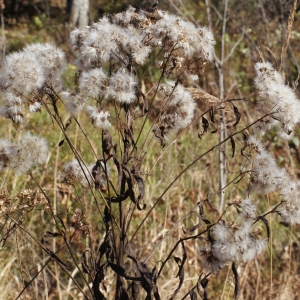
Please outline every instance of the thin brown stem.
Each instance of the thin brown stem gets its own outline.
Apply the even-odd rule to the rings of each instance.
[[[168,186],[165,190],[158,198],[139,225],[138,227],[132,236],[130,242],[133,239],[148,217],[153,210],[156,206],[161,200],[162,198],[178,179],[189,169],[201,159],[206,155],[214,150],[224,143],[226,142],[232,137],[243,132],[269,115],[270,114],[265,115],[249,125],[238,131],[232,134],[225,139],[209,149],[199,156],[181,171]]]

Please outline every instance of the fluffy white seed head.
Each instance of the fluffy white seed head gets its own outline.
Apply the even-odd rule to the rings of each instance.
[[[293,225],[296,224],[300,224],[300,197],[299,199],[300,191],[300,182],[292,179],[288,174],[283,174],[286,175],[282,179],[282,181],[279,187],[280,194],[283,198],[283,202],[277,210],[280,215],[285,223]]]
[[[227,226],[225,222],[218,222],[214,227],[212,233],[212,237],[216,240],[220,241],[221,242],[225,242],[231,239],[232,237],[232,233],[228,227]]]
[[[70,41],[77,56],[76,64],[80,70],[88,69],[94,66],[100,67],[101,65],[110,61],[121,62],[128,62],[127,53],[131,56],[136,63],[141,65],[145,63],[147,58],[155,46],[164,47],[165,52],[168,52],[175,49],[176,55],[185,58],[190,58],[193,56],[205,61],[213,59],[214,46],[215,42],[211,31],[205,27],[197,27],[193,23],[182,20],[180,17],[158,10],[154,19],[144,11],[129,7],[126,11],[112,16],[103,18],[89,27],[80,30],[76,29],[71,32]]]
[[[250,199],[246,199],[242,201],[239,206],[240,210],[240,214],[239,214],[242,218],[242,219],[246,221],[248,219],[255,219],[256,217],[256,207],[252,202]]]
[[[30,112],[36,112],[41,110],[42,104],[41,102],[37,101],[32,103],[29,105],[29,108]]]
[[[22,153],[22,155],[35,164],[42,164],[46,162],[48,154],[48,147],[47,143],[45,139],[31,134],[29,132],[24,135],[21,138],[18,144],[18,145],[21,149]]]
[[[27,132],[20,140],[17,145],[19,150],[17,159],[11,167],[18,173],[25,173],[29,171],[34,165],[38,164],[42,164],[46,162],[48,154],[48,148],[46,140],[43,138],[38,137]]]
[[[297,201],[288,201],[283,203],[277,210],[279,214],[285,223],[292,225],[300,224],[300,205],[299,200]]]
[[[182,52],[181,56],[189,57],[196,56],[204,60],[213,60],[213,54],[215,41],[213,35],[211,31],[205,27],[196,27],[193,23],[185,21],[178,17],[170,14],[166,12],[158,11],[160,18],[153,27],[153,34],[158,40],[167,38],[171,44],[169,45],[171,49],[175,44],[179,48],[179,52]]]
[[[91,170],[91,166],[88,166],[88,170],[83,163],[79,164],[79,162],[75,159],[70,162],[64,165],[62,170],[59,175],[58,179],[67,184],[73,185],[77,182],[81,184],[83,187],[87,187],[91,184],[92,184],[93,180],[90,174]]]
[[[270,114],[258,123],[258,129],[263,132],[270,129],[275,126],[279,126],[279,133],[281,137],[287,139],[291,137],[293,133],[295,125],[300,122],[300,117],[299,113],[300,107],[300,102],[295,93],[290,87],[284,84],[284,81],[280,73],[275,70],[269,62],[264,62],[260,63],[256,63],[254,68],[256,73],[254,83],[258,91],[258,95],[260,99],[258,109],[262,114]]]
[[[129,103],[133,102],[136,97],[136,92],[137,80],[135,76],[127,71],[126,69],[120,69],[110,77],[108,91],[108,95],[109,95],[114,98],[121,103],[125,103],[129,104]]]
[[[16,93],[8,92],[4,92],[3,95],[2,101],[5,105],[9,106],[18,105],[22,105],[23,103],[22,97],[19,95],[14,94]]]
[[[75,115],[80,111],[82,110],[85,104],[85,99],[81,96],[83,95],[73,94],[72,94],[67,91],[63,91],[65,92],[61,92],[61,94],[62,100],[65,105],[66,109],[70,114]]]
[[[190,125],[193,119],[194,115],[194,110],[196,105],[191,95],[184,87],[179,84],[175,86],[174,82],[170,81],[163,85],[161,89],[165,97],[166,104],[165,105],[166,110],[160,119],[158,127],[153,128],[157,135],[157,130],[163,128],[163,132],[159,133],[168,140],[169,140],[173,134],[177,134],[181,130],[185,128]]]
[[[38,164],[42,164],[46,162],[48,154],[48,149],[46,140],[37,136],[27,133],[21,137],[19,143],[12,143],[8,141],[1,140],[0,145],[0,169],[6,168],[10,168],[18,173],[25,173],[29,171],[34,165]]]
[[[4,61],[2,69],[2,81],[4,81],[6,86],[8,89],[7,91],[17,94],[26,95],[31,92],[42,87],[45,81],[45,76],[44,71],[42,66],[35,56],[30,53],[24,51],[22,52],[14,53],[7,56]]]
[[[137,64],[143,65],[148,57],[152,50],[153,49],[149,46],[142,46],[134,50],[133,54],[132,54]]]
[[[277,166],[276,162],[272,155],[265,150],[261,143],[254,138],[250,137],[248,140],[248,145],[254,147],[256,150],[256,152],[251,175],[251,183],[250,192],[260,192],[264,194],[269,193],[277,189],[281,182],[282,174],[283,170]]]
[[[251,223],[242,221],[240,225],[233,225],[226,228],[225,237],[221,235],[224,230],[224,224],[223,227],[214,227],[212,234],[214,240],[212,243],[212,252],[214,256],[225,263],[226,261],[241,262],[247,262],[253,260],[264,248],[266,244],[266,240],[257,240],[252,236],[251,231]]]
[[[255,138],[251,137],[248,141],[249,145],[255,148],[257,152],[254,160],[252,176],[251,191],[258,191],[264,193],[268,193],[275,190],[278,190],[284,202],[276,209],[286,224],[300,224],[300,182],[292,179],[292,178],[286,170],[277,166],[273,157],[268,153],[267,153],[263,147]],[[251,208],[251,204],[247,209],[248,210]]]
[[[87,106],[86,109],[86,111],[95,127],[99,127],[103,129],[108,129],[111,125],[108,119],[110,115],[108,111],[102,111],[102,109],[94,106]]]
[[[86,96],[90,96],[94,98],[98,97],[100,94],[105,82],[107,76],[106,75],[102,68],[96,68],[91,70],[82,72],[82,73],[79,79],[79,88],[82,94]]]
[[[41,64],[47,83],[51,85],[60,85],[61,76],[64,71],[66,67],[65,55],[62,50],[61,50],[54,45],[47,43],[45,44],[38,43],[32,44],[27,46],[24,50],[24,52],[29,53],[35,57],[37,61]]]
[[[272,84],[283,85],[284,81],[280,73],[275,70],[270,62],[259,62],[255,64],[254,69],[256,73],[256,76],[254,80],[255,85],[258,89],[263,90],[268,89],[269,85]]]
[[[215,274],[221,269],[223,268],[226,262],[226,261],[220,259],[214,255],[212,250],[210,249],[201,249],[200,251],[200,255],[202,256],[204,260],[203,263],[203,267],[209,271]]]
[[[6,105],[4,106],[0,106],[0,117],[10,118],[15,124],[21,123],[25,120],[24,119],[22,111],[22,107],[19,105]]]

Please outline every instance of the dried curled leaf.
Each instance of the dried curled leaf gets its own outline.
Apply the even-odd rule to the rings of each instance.
[[[199,277],[197,284],[197,291],[200,296],[203,300],[208,300],[208,297],[206,289],[208,284],[208,279],[206,277],[202,278],[202,273]],[[201,290],[203,287],[204,291],[202,292]]]
[[[156,138],[158,138],[160,142],[162,148],[164,148],[166,145],[165,134],[166,136],[165,130],[166,130],[165,126],[161,125],[163,126],[157,126],[152,129],[154,130],[152,130]]]
[[[178,272],[176,277],[179,277],[179,284],[177,288],[174,292],[170,300],[174,300],[176,296],[180,290],[184,281],[184,265],[186,261],[187,257],[186,251],[185,248],[184,243],[181,241],[182,248],[183,252],[182,259],[178,258],[179,257],[174,257],[174,259],[176,262],[179,268]]]
[[[234,157],[235,153],[235,142],[233,137],[231,136],[230,135],[230,140],[232,148],[232,159]]]
[[[212,106],[216,106],[216,105],[220,104],[221,100],[218,98],[209,94],[202,90],[197,88],[195,88],[189,87],[185,89],[193,96],[194,101],[199,101]]]
[[[241,113],[239,112],[237,107],[232,103],[232,105],[233,107],[236,120],[235,122],[232,126],[236,127],[235,126],[239,123],[241,117]]]
[[[125,249],[125,251],[127,255],[134,263],[133,267],[134,267],[136,274],[141,277],[141,279],[140,283],[143,288],[146,292],[147,294],[147,298],[145,299],[152,299],[151,296],[152,292],[153,292],[155,300],[161,300],[156,283],[157,278],[156,269],[155,267],[151,272],[149,269],[146,264],[140,261],[136,256],[134,252],[131,248],[129,244],[126,244]]]
[[[93,288],[94,296],[96,300],[104,300],[106,299],[102,293],[101,294],[100,287],[99,289],[101,283],[104,279],[105,278],[104,273],[104,269],[106,266],[106,264],[100,266],[99,270],[96,273],[93,283],[92,288]]]
[[[102,147],[104,159],[106,160],[111,157],[111,155],[115,152],[113,151],[115,146],[114,146],[111,134],[110,133],[107,129],[103,129],[102,132]]]
[[[193,290],[192,289],[189,293],[191,300],[197,300],[197,295],[195,291]]]
[[[202,119],[202,124],[203,130],[202,132],[198,134],[199,138],[201,139],[203,135],[207,132],[209,127],[209,123],[207,119],[203,116]]]
[[[256,219],[261,220],[264,222],[264,223],[266,227],[267,231],[267,236],[269,240],[270,236],[270,230],[268,221],[264,216],[260,216]]]
[[[59,143],[58,146],[60,147],[64,144],[65,140],[66,139],[62,139]]]
[[[135,167],[133,167],[132,172],[133,175],[137,183],[139,191],[139,193],[137,201],[137,206],[139,210],[142,210],[146,208],[146,204],[145,203],[142,207],[140,204],[144,197],[145,193],[145,186],[144,181],[140,174],[139,170]]]
[[[90,266],[88,264],[88,260],[87,253],[91,251],[89,250],[85,250],[82,255],[81,259],[81,263],[83,272],[90,275],[92,270]]]
[[[95,189],[99,189],[101,186],[101,185],[103,182],[104,167],[102,163],[102,160],[97,160],[96,164],[92,169],[92,175],[94,179],[95,185]]]

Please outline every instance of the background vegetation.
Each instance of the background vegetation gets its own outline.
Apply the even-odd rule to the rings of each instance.
[[[254,107],[256,96],[253,86],[254,64],[263,58],[279,68],[281,51],[284,44],[289,14],[293,0],[266,0],[228,1],[227,8],[224,1],[195,1],[165,0],[159,2],[160,9],[167,10],[197,24],[210,26],[217,42],[215,50],[220,62],[206,64],[204,72],[199,73],[199,80],[193,83],[186,79],[186,87],[201,88],[213,96],[226,100],[233,100],[241,115],[241,126],[252,123],[256,118]],[[192,215],[177,226],[177,221],[209,195],[213,207],[218,208],[220,199],[219,186],[219,159],[217,151],[212,151],[190,169],[168,191],[142,227],[133,243],[138,256],[146,259],[156,244],[160,242],[151,260],[153,266],[167,255],[180,237],[184,237],[184,231],[198,223],[197,217]],[[1,119],[0,137],[11,140],[18,140],[25,129],[35,131],[47,139],[51,153],[43,171],[35,171],[40,184],[52,200],[54,206],[69,226],[66,230],[74,233],[74,252],[78,261],[87,246],[86,232],[75,230],[77,223],[83,221],[93,225],[93,232],[89,232],[95,245],[99,245],[103,240],[105,233],[89,195],[80,192],[82,199],[77,198],[69,187],[58,182],[57,175],[63,164],[74,157],[66,145],[59,146],[62,136],[47,113],[43,110],[38,114],[33,115],[24,125],[16,125],[6,119]],[[23,231],[12,224],[10,231],[0,231],[1,244],[0,253],[0,275],[1,299],[16,299],[30,280],[39,272],[35,279],[22,294],[19,299],[81,299],[73,283],[53,262],[42,268],[49,257]],[[299,250],[299,226],[285,227],[280,224],[281,218],[271,214],[268,219],[271,230],[270,242],[267,249],[255,260],[238,266],[240,285],[240,299],[300,299]],[[65,51],[68,62],[68,69],[64,76],[65,84],[73,89],[76,70],[73,64],[74,57],[69,42],[70,27],[67,21],[67,9],[65,1],[19,1],[7,0],[1,16],[2,20],[1,51],[2,58],[9,53],[20,50],[32,42],[53,43]],[[144,171],[152,174],[147,179],[145,200],[150,207],[182,169],[207,149],[218,144],[219,134],[208,133],[200,139],[198,134],[203,130],[200,116],[208,107],[198,100],[196,117],[192,126],[165,150],[156,146],[150,148]],[[37,240],[41,240],[46,231],[55,232],[55,227],[50,221],[50,216],[45,199],[36,190],[36,186],[29,176],[17,176],[8,170],[1,174],[1,188],[0,199],[8,199],[18,207],[18,220]],[[281,141],[275,129],[264,137],[264,142],[273,153],[280,165],[285,167],[295,179],[300,177],[300,129],[290,141]],[[282,71],[285,80],[299,92],[298,82],[300,57],[300,12],[297,11]],[[186,249],[190,258],[185,276],[184,287],[175,299],[182,299],[189,289],[196,283],[201,272],[201,241],[196,240],[187,242]],[[216,275],[209,278],[208,293],[210,299],[232,299],[234,294],[233,277],[229,264]],[[148,8],[153,1],[116,1],[94,0],[90,2],[90,21],[95,21],[106,13],[117,13],[129,4]],[[232,150],[229,145],[223,150],[227,152],[226,167],[227,182],[231,182],[237,175],[245,162],[239,153],[243,145],[243,136],[236,138],[236,156],[231,158]],[[178,285],[178,265],[170,261],[159,284],[163,291],[162,299],[169,299]],[[75,122],[68,129],[69,136],[87,162],[94,163],[92,154]],[[230,186],[224,193],[225,206],[229,203],[247,198],[248,181],[246,177],[239,184]],[[278,193],[272,193],[267,196],[255,195],[252,199],[259,207],[259,213],[263,213],[280,201]],[[80,121],[85,127],[94,148],[100,150],[100,131],[95,130],[84,115],[79,115]],[[159,75],[150,67],[144,81],[146,91],[153,84]],[[113,274],[107,276],[102,291],[110,297],[113,284]],[[205,207],[213,223],[220,216],[215,210]],[[134,213],[136,227],[145,216],[147,211]],[[54,250],[60,248],[60,240],[47,237]],[[264,225],[258,224],[255,229],[258,235],[266,235]],[[34,210],[26,209],[26,202],[34,201]],[[230,207],[225,214],[229,219],[236,209]],[[71,270],[73,277],[79,276],[77,268]],[[0,205],[0,213],[6,203],[2,201]],[[226,13],[226,27],[224,28],[224,9]],[[67,257],[61,256],[62,260],[68,264]],[[164,159],[156,160],[162,154]],[[63,120],[67,121],[67,116],[62,116]]]

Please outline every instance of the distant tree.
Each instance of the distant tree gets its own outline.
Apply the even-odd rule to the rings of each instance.
[[[69,16],[69,20],[70,24],[76,26],[80,28],[82,28],[88,25],[89,16],[88,18],[89,10],[89,0],[69,0],[68,3],[68,8],[70,13]]]

